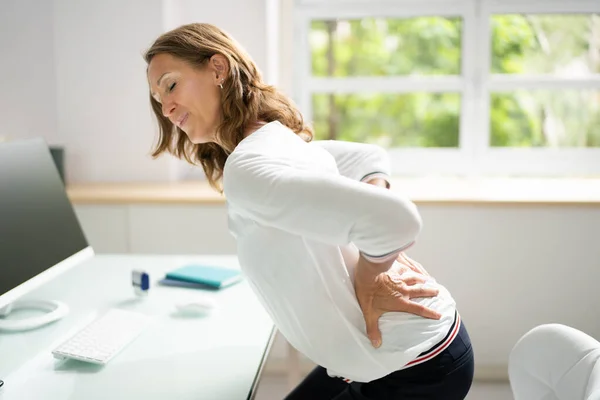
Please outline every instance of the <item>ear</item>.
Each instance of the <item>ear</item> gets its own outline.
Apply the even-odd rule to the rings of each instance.
[[[215,83],[217,85],[221,84],[224,79],[228,76],[229,72],[229,63],[227,59],[224,55],[217,53],[212,56],[209,61],[209,65],[213,71],[214,75]]]

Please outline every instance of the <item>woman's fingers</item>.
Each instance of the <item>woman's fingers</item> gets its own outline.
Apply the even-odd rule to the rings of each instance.
[[[441,318],[441,314],[429,308],[417,303],[404,299],[400,299],[399,306],[397,311],[408,312],[426,318],[433,319],[437,320]]]
[[[406,288],[406,295],[411,298],[434,297],[438,295],[439,291],[437,288],[427,287],[423,285],[416,285],[414,286],[410,286]]]
[[[422,284],[426,282],[426,279],[422,276],[418,275],[414,275],[405,274],[401,275],[392,277],[392,280],[397,283],[403,282],[407,285],[410,286]]]
[[[438,296],[439,290],[435,288],[425,286],[427,279],[421,275],[405,274],[400,275],[398,274],[390,274],[387,283],[390,292],[398,292],[404,297],[410,298],[423,297],[433,297]]]
[[[374,347],[376,348],[380,347],[381,343],[381,333],[378,324],[381,313],[373,309],[368,310],[363,310],[363,314],[365,319],[367,335],[371,342]]]

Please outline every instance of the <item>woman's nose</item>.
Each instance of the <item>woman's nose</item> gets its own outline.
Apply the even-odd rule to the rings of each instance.
[[[172,114],[175,109],[175,103],[171,102],[164,102],[162,106],[162,112],[164,116],[168,118]]]

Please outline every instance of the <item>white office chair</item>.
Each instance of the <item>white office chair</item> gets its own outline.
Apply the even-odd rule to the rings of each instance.
[[[600,343],[590,336],[576,329],[561,324],[548,324],[536,327],[524,335],[517,343],[510,353],[509,362],[509,378],[512,391],[515,400],[600,400]]]

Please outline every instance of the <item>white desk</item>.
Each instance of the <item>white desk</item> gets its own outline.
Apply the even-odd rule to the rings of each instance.
[[[219,291],[169,287],[156,285],[166,271],[191,262],[209,263],[238,268],[236,258],[232,256],[120,256],[99,255],[74,268],[26,297],[30,298],[62,300],[70,306],[71,311],[66,318],[40,329],[22,333],[0,333],[0,378],[6,382],[0,390],[0,400],[119,400],[183,399],[232,400],[252,398],[256,383],[273,337],[273,324],[245,281]],[[111,306],[153,315],[155,320],[151,327],[105,366],[101,367],[73,360],[60,361],[53,358],[50,349]],[[179,300],[202,295],[211,296],[219,304],[214,313],[206,317],[184,317],[176,312],[175,305]],[[151,289],[148,298],[138,298],[134,294],[130,278],[132,269],[143,269],[151,275]]]

